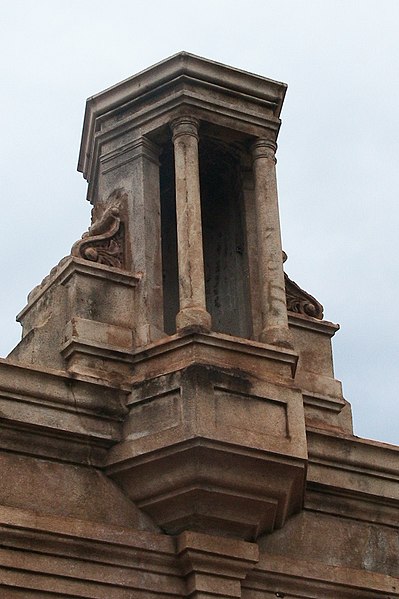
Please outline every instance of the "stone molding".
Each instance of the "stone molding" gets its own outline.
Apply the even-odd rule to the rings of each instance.
[[[188,116],[183,116],[174,120],[170,123],[170,127],[172,131],[172,143],[180,136],[185,135],[189,135],[195,138],[198,143],[199,139],[199,133],[198,135],[199,124],[198,120],[192,117]]]
[[[187,597],[195,599],[204,599],[209,596],[226,598],[231,597],[241,598],[241,583],[256,564],[259,558],[258,546],[254,543],[243,542],[239,540],[214,537],[190,531],[186,531],[177,537],[177,550],[186,584]]]
[[[159,166],[159,148],[147,138],[141,136],[133,140],[134,141],[129,140],[121,144],[116,148],[108,152],[102,154],[100,160],[102,167],[102,174],[105,175],[122,166],[129,164],[138,159],[143,157],[150,161],[157,166]]]
[[[184,105],[195,118],[215,122],[215,114],[218,123],[228,127],[235,128],[254,136],[263,137],[268,130],[276,138],[280,125],[279,117],[287,85],[248,73],[182,52],[160,63],[88,100],[86,110],[78,168],[89,182],[88,200],[95,202],[99,163],[116,147],[115,138],[119,139],[118,145],[126,143],[123,139],[130,136],[134,128],[144,136],[166,125],[175,118],[180,117],[180,105]],[[156,96],[150,93],[156,88]]]
[[[242,595],[243,599],[261,596],[265,599],[300,597],[304,599],[312,599],[321,597],[325,599],[378,599],[393,599],[399,597],[399,587],[397,578],[374,572],[334,566],[303,559],[294,559],[283,556],[261,553],[260,560],[254,570],[242,584]]]
[[[273,380],[288,381],[294,377],[299,356],[293,350],[277,348],[276,346],[214,332],[206,333],[196,330],[194,326],[191,331],[187,330],[165,338],[134,351],[134,383],[143,380],[159,367],[159,375],[172,371],[175,363],[184,356],[186,364],[211,362],[222,368],[243,370],[260,378],[271,376]],[[264,367],[267,362],[268,368]]]
[[[252,144],[251,149],[252,157],[253,161],[262,158],[266,158],[276,162],[275,154],[277,150],[277,143],[272,139],[258,139]]]
[[[273,599],[299,595],[305,599],[320,597],[328,599],[372,599],[376,597],[390,599],[399,597],[397,578],[375,572],[318,563],[304,559],[300,560],[261,551],[258,562],[257,546],[231,539],[220,539],[194,533],[186,533],[177,539],[161,534],[66,518],[36,515],[33,520],[32,514],[19,509],[2,507],[0,511],[0,532],[2,539],[2,556],[1,581],[4,591],[17,588],[28,591],[30,596],[40,599],[44,593],[61,593],[69,597],[94,596],[104,599],[126,599],[130,594],[141,599],[179,599],[202,596],[193,594],[201,587],[205,593],[212,589],[212,596]]]
[[[288,315],[289,324],[293,327],[302,328],[311,331],[322,333],[330,337],[330,338],[334,336],[336,332],[340,329],[340,325],[326,320],[320,320],[312,318],[299,313],[290,312]]]
[[[127,385],[132,375],[132,364],[133,334],[132,329],[77,317],[73,317],[65,326],[63,338],[64,342],[60,348],[60,352],[66,361],[68,373],[78,374],[99,380],[112,378],[114,383],[119,380],[122,384]]]
[[[334,496],[362,499],[366,502],[385,504],[399,509],[399,447],[391,445],[350,436],[336,436],[330,433],[317,430],[308,429],[307,434],[309,458],[309,468],[307,478],[309,489]]]
[[[76,375],[72,377],[60,372],[27,367],[0,359],[0,407],[2,416],[0,424],[2,444],[2,448],[24,454],[28,453],[39,458],[50,458],[73,463],[89,463],[95,465],[101,465],[110,446],[118,440],[120,435],[120,421],[125,413],[128,390],[114,387],[104,382],[80,379]]]
[[[36,515],[33,519],[31,513],[16,509],[3,507],[0,511],[0,532],[2,539],[0,578],[0,589],[4,584],[6,589],[16,588],[29,591],[29,595],[41,599],[44,593],[54,596],[59,594],[70,597],[95,597],[103,599],[126,599],[133,596],[145,599],[182,599],[186,596],[184,581],[181,576],[179,562],[176,556],[174,539],[165,535],[121,527],[66,518]]]

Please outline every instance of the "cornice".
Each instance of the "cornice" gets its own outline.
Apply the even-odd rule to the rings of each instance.
[[[397,527],[399,510],[399,447],[355,437],[342,435],[336,436],[307,428],[307,436],[309,460],[307,478],[306,507],[312,510],[325,512],[346,517],[381,523]]]
[[[179,599],[185,598],[184,585],[175,551],[175,540],[161,533],[101,523],[89,522],[69,517],[55,516],[43,516],[19,509],[0,506],[0,531],[2,542],[2,568],[2,583],[12,587],[25,579],[28,589],[53,593],[55,589],[63,595],[88,596],[93,592],[93,584],[102,597],[120,596],[120,592],[143,596],[172,597]]]
[[[104,118],[112,120],[112,127],[121,130],[121,124],[130,125],[133,117],[136,127],[142,127],[144,122],[151,116],[151,105],[156,104],[157,117],[164,109],[163,104],[167,102],[168,110],[188,102],[193,107],[197,106],[206,111],[212,105],[209,115],[216,109],[222,116],[231,114],[234,120],[246,119],[251,123],[275,129],[277,135],[280,123],[279,117],[287,87],[286,84],[240,70],[190,54],[183,52],[173,56],[102,92],[87,99],[78,164],[78,169],[91,184],[95,176],[96,164],[98,160],[98,137]],[[206,94],[216,98],[210,103],[194,90],[209,89]],[[145,99],[146,105],[144,115],[140,105]],[[239,110],[239,104],[245,106],[244,110]],[[248,108],[251,104],[256,107],[252,110]],[[117,120],[112,116],[117,112]]]
[[[301,328],[328,335],[329,337],[333,337],[338,330],[341,329],[339,325],[326,320],[320,320],[307,316],[290,312],[288,314],[288,320],[290,325],[299,328]]]
[[[241,586],[247,593],[252,591],[256,594],[273,590],[273,596],[277,597],[294,596],[300,596],[304,599],[312,599],[316,597],[322,597],[326,599],[364,599],[379,598],[393,599],[399,597],[399,588],[397,584],[397,578],[380,573],[328,564],[271,554],[267,552],[260,555],[259,562]]]
[[[126,410],[125,406],[127,391],[94,381],[83,380],[59,371],[42,370],[0,359],[0,441],[1,449],[38,457],[55,459],[65,462],[99,464],[103,462],[106,450],[120,438],[120,421]]]
[[[65,285],[72,276],[76,274],[114,282],[123,286],[130,287],[135,287],[140,280],[138,276],[123,269],[112,267],[75,256],[69,256],[62,259],[57,266],[53,268],[48,276],[36,287],[29,294],[27,304],[16,317],[17,322],[21,321],[33,306],[47,291],[52,286],[56,284]]]
[[[269,361],[270,365],[280,365],[290,373],[288,379],[294,378],[298,360],[298,354],[292,350],[278,348],[272,345],[214,332],[206,333],[198,331],[194,327],[181,333],[166,337],[133,352],[133,361],[136,371],[135,376],[138,381],[147,376],[146,372],[141,373],[141,365],[145,365],[150,359],[154,361],[167,358],[172,362],[174,354],[184,351],[187,364],[191,361],[193,363],[197,362],[204,363],[219,357],[221,367],[224,363],[227,370],[231,369],[232,363],[240,363],[243,373],[247,368],[254,373],[258,372],[260,364]],[[233,355],[233,362],[230,360]]]

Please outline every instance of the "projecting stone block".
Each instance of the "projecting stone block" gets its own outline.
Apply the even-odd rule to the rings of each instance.
[[[289,515],[300,510],[302,506],[307,455],[301,392],[278,382],[262,381],[243,371],[229,371],[219,366],[187,363],[190,353],[186,351],[186,360],[171,372],[137,382],[129,401],[129,415],[125,423],[122,440],[109,451],[107,472],[148,515],[169,534],[177,534],[186,529],[253,540],[261,534],[282,526]]]
[[[66,366],[69,371],[78,374],[114,379],[115,375],[126,379],[132,370],[130,365],[133,342],[135,289],[138,283],[138,277],[129,272],[114,268],[104,264],[73,256],[69,256],[60,263],[41,284],[30,294],[27,305],[17,317],[23,326],[23,339],[9,356],[16,362],[40,364],[46,367],[62,369]]]

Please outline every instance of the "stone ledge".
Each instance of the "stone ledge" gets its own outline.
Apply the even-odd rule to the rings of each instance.
[[[345,497],[354,500],[363,500],[376,504],[388,506],[388,513],[392,507],[399,508],[399,447],[391,445],[343,435],[338,436],[307,429],[309,460],[309,465],[307,477],[307,484],[310,489],[322,493],[327,493],[335,497]]]
[[[316,597],[322,597],[326,599],[378,599],[391,599],[399,597],[399,588],[398,579],[390,576],[369,571],[324,564],[308,561],[289,558],[268,553],[261,553],[259,563],[242,584],[243,590],[243,597],[270,599],[277,597],[284,597],[299,596],[304,599],[312,599]]]
[[[323,488],[317,484],[308,483],[306,488],[304,510],[337,516],[341,518],[363,521],[372,524],[379,524],[392,527],[396,530],[398,525],[398,521],[399,501],[369,496],[355,492],[347,492]]]
[[[326,410],[331,411],[335,413],[340,413],[346,404],[345,400],[339,396],[331,396],[308,391],[304,388],[303,393],[304,406],[311,406],[318,409]]]
[[[333,435],[310,429],[307,432],[309,457],[310,461],[322,460],[327,464],[341,464],[343,468],[351,468],[351,469],[399,482],[399,447],[386,443],[360,438],[355,436]]]
[[[290,312],[288,312],[288,319],[290,326],[301,328],[324,334],[332,338],[339,329],[341,329],[339,325],[326,320],[320,320],[307,316]]]
[[[127,287],[135,287],[141,279],[138,276],[122,269],[111,267],[72,256],[70,256],[53,269],[54,271],[44,282],[32,291],[28,299],[27,305],[21,310],[15,319],[19,322],[25,317],[27,313],[33,306],[46,292],[49,288],[55,284],[65,284],[75,273],[114,282]]]
[[[159,570],[174,573],[177,566],[177,559],[175,555],[175,539],[162,533],[152,532],[140,529],[86,521],[68,517],[56,516],[45,516],[37,514],[33,518],[31,512],[16,508],[5,506],[0,506],[0,528],[2,536],[2,540],[6,541],[8,546],[22,549],[30,545],[31,541],[35,536],[41,543],[41,547],[37,546],[37,551],[68,557],[80,557],[84,559],[113,562],[118,559],[125,560],[128,564],[134,555],[138,560],[140,568],[140,558],[154,559],[154,565],[158,564]],[[88,550],[89,546],[105,554],[97,557]]]
[[[0,425],[1,432],[0,445],[3,449],[37,457],[50,458],[66,462],[99,464],[103,463],[106,450],[120,439],[120,422],[127,410],[125,406],[127,391],[96,382],[78,379],[60,372],[29,368],[0,359],[0,408],[1,412]]]
[[[40,405],[46,405],[67,410],[70,406],[75,412],[78,406],[80,412],[95,415],[99,414],[119,419],[119,417],[126,413],[125,404],[127,395],[130,391],[130,387],[115,385],[108,381],[89,380],[84,377],[70,376],[64,371],[39,368],[14,362],[9,359],[0,359],[0,392],[3,397]]]
[[[84,521],[72,518],[34,515],[30,512],[8,507],[0,507],[0,533],[2,540],[0,578],[0,587],[4,593],[13,589],[22,589],[29,592],[29,596],[40,598],[45,594],[73,597],[96,597],[102,599],[126,599],[132,595],[146,599],[182,599],[185,595],[179,564],[175,551],[175,540],[162,534],[126,527]]]
[[[159,376],[175,370],[177,363],[180,369],[184,365],[196,363],[211,363],[215,366],[225,368],[229,371],[246,372],[262,378],[266,375],[281,382],[291,382],[295,373],[298,357],[294,351],[286,349],[282,350],[270,345],[250,340],[217,333],[204,333],[194,330],[188,330],[181,333],[166,337],[133,352],[133,361],[135,368],[134,382],[138,382],[155,375]]]

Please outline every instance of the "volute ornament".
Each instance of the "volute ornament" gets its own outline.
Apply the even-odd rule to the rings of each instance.
[[[322,320],[324,315],[324,310],[322,305],[311,295],[302,289],[293,281],[289,278],[284,271],[286,297],[287,311]],[[283,251],[283,262],[287,261],[287,254]]]
[[[95,205],[92,211],[92,224],[88,231],[82,235],[82,239],[76,242],[71,249],[71,255],[94,262],[112,267],[121,268],[125,267],[124,234],[124,230],[120,212],[121,210],[121,204],[126,195],[118,191],[113,194],[106,202],[100,202]]]

